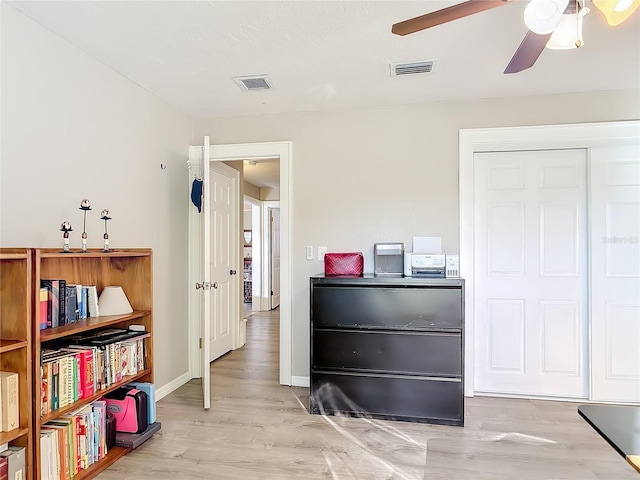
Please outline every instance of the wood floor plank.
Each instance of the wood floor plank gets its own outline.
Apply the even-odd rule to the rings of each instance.
[[[458,427],[335,416],[326,417],[308,414],[308,389],[278,385],[278,345],[279,317],[277,311],[247,314],[247,345],[224,356],[211,364],[211,410],[203,411],[200,382],[194,379],[157,403],[157,414],[163,429],[151,439],[102,473],[98,480],[178,480],[182,479],[265,480],[315,479],[320,480],[421,480],[444,479],[504,480],[521,479],[622,480],[639,478],[633,467],[612,449],[577,413],[578,403],[484,397],[467,398],[465,402],[465,427]]]

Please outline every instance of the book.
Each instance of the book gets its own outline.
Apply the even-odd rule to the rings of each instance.
[[[10,431],[19,427],[19,387],[18,372],[10,372],[0,371],[1,398],[0,402],[2,405],[2,421],[3,431]]]
[[[52,411],[56,410],[60,408],[60,396],[59,367],[59,363],[56,359],[50,363],[51,377],[51,394],[50,398],[51,406],[50,410]]]
[[[148,400],[148,424],[150,425],[156,422],[156,411],[155,388],[155,384],[148,382],[130,382],[127,386],[137,389],[146,393]]]
[[[25,447],[10,445],[7,450],[0,452],[0,457],[5,457],[8,461],[8,478],[11,480],[26,480],[27,476],[26,472],[25,451],[26,451]]]
[[[65,311],[66,320],[65,320],[67,324],[74,323],[78,320],[77,309],[77,289],[75,285],[67,285],[66,292],[66,313]]]
[[[40,432],[40,474],[39,478],[42,480],[54,480],[54,476],[52,470],[53,465],[51,456],[52,454],[52,439],[50,435],[46,432]]]
[[[88,318],[88,287],[82,286],[81,287],[81,292],[80,292],[82,308],[80,312],[80,316],[83,320],[84,319]]]
[[[73,374],[70,367],[69,362],[69,355],[58,358],[59,369],[58,384],[59,404],[59,408],[63,408],[70,403],[72,403],[69,398],[69,385],[71,381],[70,376]]]
[[[48,279],[41,279],[41,288],[47,288],[47,328],[51,328],[53,325],[53,288],[52,281]]]
[[[0,457],[0,480],[8,480],[8,459],[5,457]]]
[[[67,295],[66,280],[62,280],[58,279],[59,297],[59,319],[58,326],[62,326],[66,324],[67,312],[67,308],[66,303]]]
[[[77,318],[81,320],[87,318],[87,287],[80,285],[76,285],[77,290],[76,294],[77,298]]]
[[[92,404],[96,420],[95,422],[97,431],[96,443],[97,447],[97,460],[101,460],[107,454],[106,436],[107,437],[106,427],[107,409],[105,400],[95,400]]]
[[[98,300],[97,287],[94,285],[88,285],[87,288],[88,292],[87,296],[88,300],[88,313],[90,317],[96,317],[100,315],[99,312]]]
[[[39,326],[40,330],[47,329],[48,307],[48,289],[45,287],[41,287],[39,291]]]
[[[46,362],[41,365],[41,416],[48,414],[51,410],[51,383],[52,385],[51,376],[51,362]]]

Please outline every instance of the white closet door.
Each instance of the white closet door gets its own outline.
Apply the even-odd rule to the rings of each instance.
[[[591,153],[590,207],[591,235],[591,311],[592,379],[591,398],[597,401],[640,402],[640,145],[592,148]]]
[[[586,365],[587,345],[587,296],[586,149],[476,153],[474,157],[474,188],[475,312],[476,344],[475,388],[477,392],[586,398],[588,394]]]

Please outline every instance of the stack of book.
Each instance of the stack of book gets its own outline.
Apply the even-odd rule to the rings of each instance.
[[[87,285],[69,284],[63,279],[40,279],[40,329],[53,328],[72,323],[91,317],[99,316],[97,289],[95,285]]]
[[[55,348],[44,348],[41,353],[41,416],[93,395],[113,384],[120,382],[129,376],[135,375],[147,368],[146,350],[145,341],[151,335],[147,332],[113,328],[94,331],[89,335],[66,337],[66,345]]]
[[[106,426],[107,410],[105,401],[97,400],[65,415],[59,417],[55,420],[45,423],[41,429],[40,438],[41,462],[41,480],[65,480],[74,478],[81,470],[86,469],[103,458],[107,455]]]

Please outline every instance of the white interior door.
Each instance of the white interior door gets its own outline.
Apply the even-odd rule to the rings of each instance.
[[[474,157],[475,326],[476,330],[475,360],[475,387],[477,392],[555,396],[584,398],[588,395],[586,365],[588,321],[587,316],[587,295],[586,150],[582,149],[477,153]]]
[[[208,217],[210,229],[209,236],[211,242],[208,248],[211,253],[210,262],[211,299],[210,310],[211,327],[209,334],[210,354],[209,361],[213,361],[234,348],[235,323],[237,319],[236,309],[239,302],[238,277],[239,263],[238,249],[239,244],[238,209],[238,194],[239,172],[221,162],[211,161],[207,170],[209,178],[210,190]]]
[[[592,201],[591,216],[591,283],[592,379],[591,396],[595,401],[640,402],[640,147],[636,141],[633,145],[593,148],[591,152],[591,195]]]
[[[271,256],[270,267],[270,282],[271,286],[270,309],[274,309],[280,305],[280,208],[269,208],[270,220],[270,250]]]

